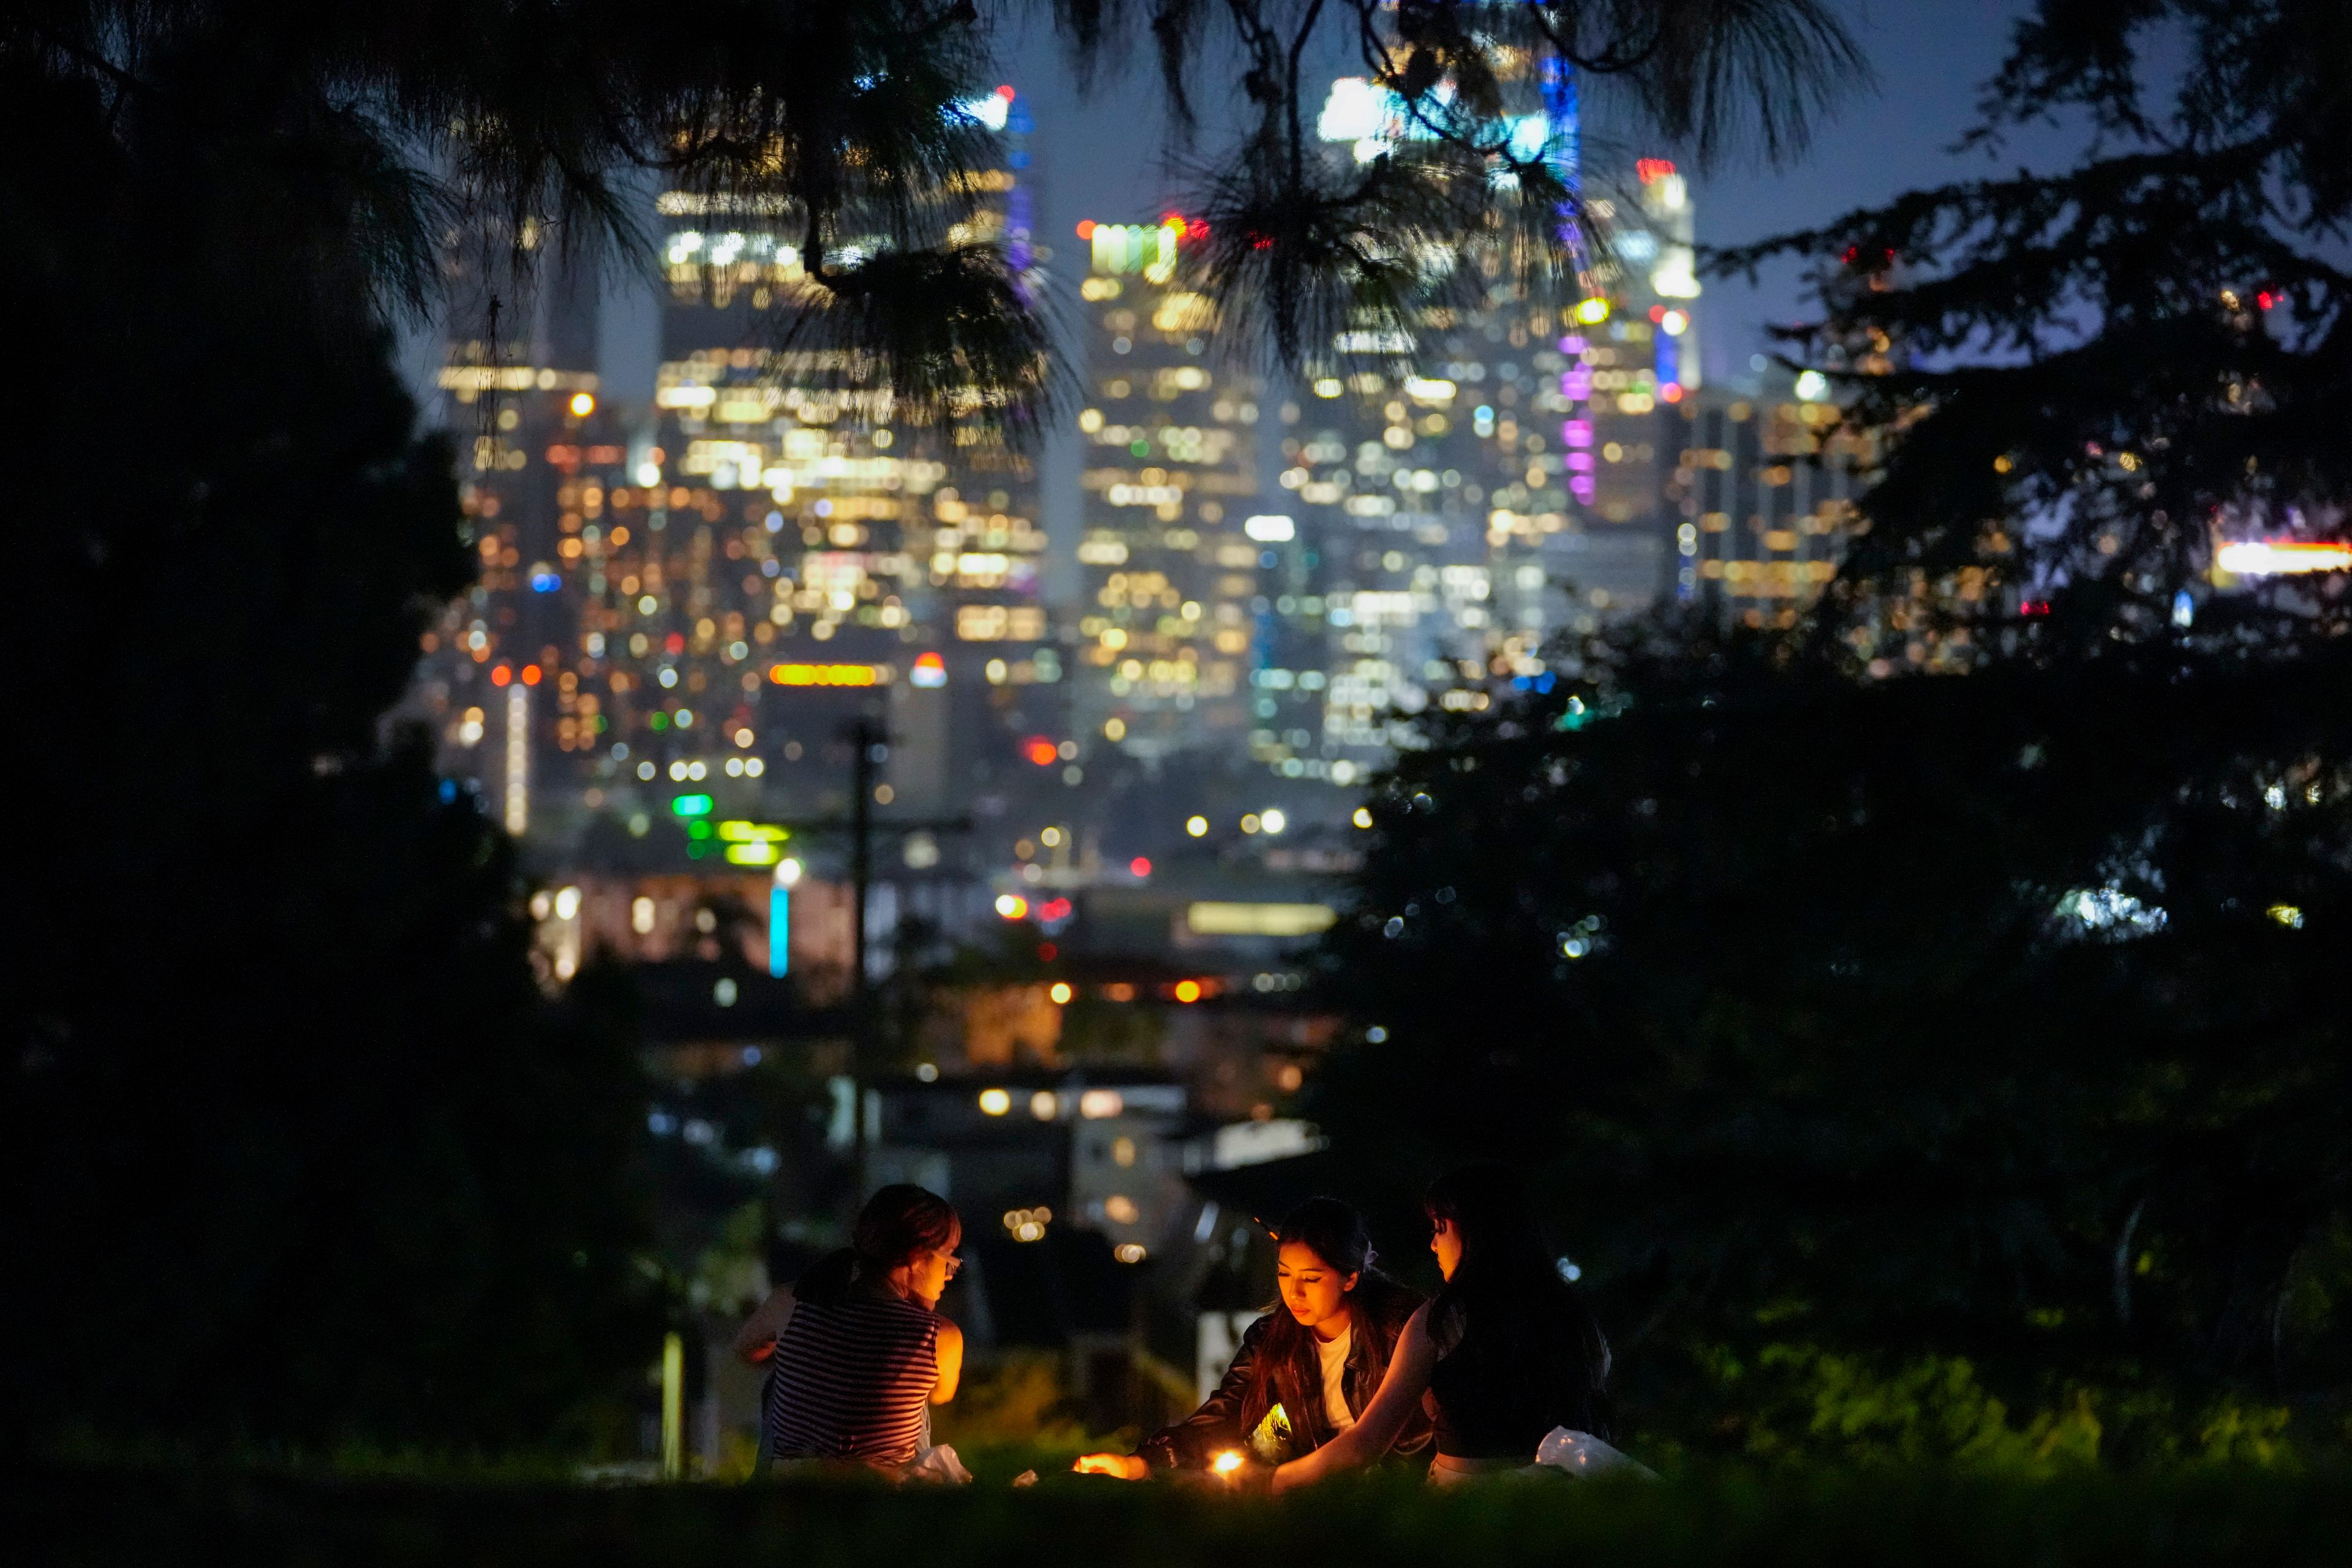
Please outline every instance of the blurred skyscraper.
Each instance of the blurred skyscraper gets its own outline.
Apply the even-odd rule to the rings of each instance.
[[[1084,534],[1077,549],[1082,596],[1076,612],[1080,728],[1148,759],[1202,745],[1239,747],[1250,722],[1245,696],[1262,558],[1246,523],[1257,489],[1255,451],[1260,391],[1254,377],[1212,363],[1205,352],[1215,323],[1209,300],[1175,284],[1180,248],[1200,232],[1172,214],[1156,225],[1081,224],[1091,263],[1079,292],[1085,304],[1087,402],[1080,414]]]
[[[600,819],[642,837],[684,796],[712,795],[717,816],[755,818],[837,812],[847,780],[842,726],[859,714],[887,719],[894,742],[878,802],[935,810],[977,792],[1045,787],[1029,742],[1062,738],[1061,666],[1038,594],[1042,533],[1034,467],[982,423],[920,423],[893,403],[874,365],[850,352],[779,342],[776,307],[804,283],[794,221],[770,196],[673,190],[658,197],[666,302],[654,408],[619,412],[600,405],[594,369],[593,284],[541,268],[538,328],[527,333],[485,309],[470,311],[442,374],[451,426],[472,444],[463,498],[485,561],[483,582],[430,640],[420,697],[439,717],[458,771],[471,773],[514,828],[575,851]],[[1009,87],[964,107],[992,136],[999,158],[971,177],[970,213],[950,238],[1001,244],[1013,270],[1036,287],[1025,110]],[[691,850],[751,865],[776,858],[774,844],[696,841]]]
[[[1284,774],[1349,782],[1385,756],[1428,691],[1472,707],[1486,700],[1469,687],[1491,678],[1543,679],[1545,639],[1647,605],[1674,584],[1675,509],[1666,491],[1685,428],[1673,410],[1698,386],[1691,207],[1685,184],[1669,162],[1643,160],[1623,182],[1587,191],[1598,233],[1587,240],[1587,296],[1563,311],[1525,299],[1490,262],[1485,302],[1475,310],[1431,310],[1402,342],[1375,330],[1339,332],[1301,395],[1282,409],[1289,524],[1266,523],[1268,593],[1254,671],[1252,754]],[[1319,121],[1323,139],[1361,161],[1381,156],[1412,130],[1393,96],[1359,78],[1336,82]],[[1543,155],[1571,184],[1580,181],[1576,101],[1565,80],[1525,85],[1532,102],[1512,129],[1524,156]],[[1420,374],[1397,373],[1410,355]]]
[[[1810,372],[1791,384],[1784,375],[1752,393],[1714,391],[1685,402],[1677,412],[1680,433],[1669,492],[1677,509],[1675,595],[1681,600],[1716,605],[1726,616],[1751,626],[1789,626],[1832,577],[1849,535],[1855,464],[1865,455],[1853,435],[1836,430],[1837,413],[1823,378]]]

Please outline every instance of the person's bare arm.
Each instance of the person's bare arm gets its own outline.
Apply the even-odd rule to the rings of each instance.
[[[959,1326],[943,1318],[940,1322],[935,1340],[935,1360],[937,1370],[937,1381],[929,1402],[936,1405],[950,1402],[958,1390],[964,1353],[964,1338]]]
[[[775,1289],[744,1322],[734,1342],[734,1352],[745,1362],[756,1364],[765,1363],[772,1355],[775,1345],[793,1310],[795,1300],[789,1285]]]
[[[1379,1391],[1355,1425],[1313,1452],[1281,1466],[1273,1476],[1273,1489],[1277,1493],[1317,1481],[1343,1468],[1363,1464],[1386,1452],[1428,1388],[1437,1354],[1426,1324],[1427,1307],[1417,1309],[1401,1335]]]

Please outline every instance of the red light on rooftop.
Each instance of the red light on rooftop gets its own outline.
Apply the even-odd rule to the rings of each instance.
[[[1033,736],[1023,742],[1022,754],[1034,765],[1041,767],[1051,766],[1058,758],[1058,749],[1054,742],[1043,736]]]
[[[1654,158],[1637,159],[1636,171],[1638,179],[1644,184],[1673,175],[1677,172],[1672,160]]]
[[[1130,861],[1129,868],[1133,875],[1139,878],[1147,878],[1150,875],[1152,868],[1151,862],[1148,858],[1137,857]]]
[[[521,672],[521,678],[525,686],[536,686],[543,676],[539,665],[532,664],[525,666]]]
[[[490,677],[493,685],[502,688],[511,683],[513,677],[512,669],[506,665],[500,664],[493,668]]]
[[[1094,220],[1082,220],[1076,226],[1076,234],[1078,238],[1084,240],[1090,240],[1095,233],[1097,226]]]

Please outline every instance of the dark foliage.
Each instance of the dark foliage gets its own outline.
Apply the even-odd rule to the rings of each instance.
[[[1202,206],[1243,226],[1201,271],[1204,286],[1237,311],[1234,342],[1295,362],[1318,344],[1331,301],[1352,301],[1379,328],[1403,304],[1437,302],[1468,285],[1428,258],[1498,223],[1524,276],[1573,284],[1578,262],[1559,216],[1570,194],[1539,161],[1512,154],[1506,116],[1538,107],[1529,62],[1554,60],[1619,87],[1634,115],[1708,156],[1747,136],[1773,155],[1801,142],[1809,121],[1861,67],[1850,38],[1820,0],[1639,0],[1639,4],[1381,5],[1376,0],[1056,0],[1051,6],[966,0],[717,0],[687,15],[618,0],[440,0],[422,5],[289,8],[279,0],[37,0],[0,8],[0,48],[19,68],[88,84],[124,115],[169,102],[292,180],[361,191],[336,268],[358,267],[383,300],[424,307],[450,225],[577,250],[638,236],[626,195],[643,174],[741,211],[797,222],[805,283],[774,291],[772,325],[783,343],[822,335],[861,351],[910,410],[1028,432],[1053,397],[1035,302],[956,238],[987,149],[968,104],[995,85],[989,52],[998,26],[1049,11],[1084,68],[1139,29],[1150,35],[1179,134],[1189,135],[1200,73],[1238,68],[1252,127],[1203,167]],[[1324,85],[1300,66],[1337,46],[1404,96],[1434,141],[1368,174],[1333,174],[1313,129]]]
[[[1852,399],[1851,422],[1888,439],[1884,470],[1860,505],[1869,530],[1834,592],[1865,644],[1885,593],[1908,594],[1915,573],[1937,590],[1971,567],[1986,570],[1995,591],[1981,601],[1947,601],[1979,647],[2006,644],[2053,657],[2170,635],[2176,595],[2200,601],[2198,637],[2216,647],[2340,628],[2343,596],[2332,587],[2206,599],[2217,536],[2342,538],[2352,469],[2335,427],[2352,380],[2342,238],[2352,204],[2352,100],[2337,66],[2352,48],[2352,15],[2326,0],[2163,1],[2121,5],[2046,0],[2021,27],[1970,141],[1997,154],[2010,127],[2038,121],[2082,129],[2089,144],[2080,162],[2046,175],[2023,169],[1927,190],[1716,258],[1727,269],[1789,254],[1819,263],[1824,317],[1787,334],[1790,353],[1835,375]],[[2019,621],[2021,598],[2055,610]]]
[[[2335,696],[2350,670],[2335,654],[2256,665],[2124,660],[1857,686],[1777,645],[1687,628],[1585,649],[1587,679],[1445,721],[1380,786],[1368,864],[1326,952],[1331,992],[1374,1038],[1335,1056],[1310,1089],[1310,1107],[1370,1194],[1467,1156],[1503,1154],[1536,1175],[1618,1347],[1623,1411],[1639,1429],[1737,1446],[1755,1436],[1762,1389],[1724,1384],[1778,1343],[1897,1367],[1930,1357],[1965,1363],[2014,1409],[2045,1411],[2085,1392],[2123,1452],[2197,1445],[2199,1411],[2233,1398],[2305,1407],[2297,1430],[2325,1441],[2352,1378],[2346,1319],[2352,1086],[2332,932],[2352,905],[2352,737]],[[2162,1414],[2133,1430],[2125,1405],[2144,1393]]]
[[[370,219],[341,173],[311,180],[259,156],[167,73],[156,95],[121,101],[0,53],[0,216],[13,238],[0,267],[19,363],[39,370],[3,434],[19,577],[9,641],[27,694],[26,801],[40,826],[19,838],[9,1001],[21,1124],[10,1141],[26,1354],[11,1358],[11,1404],[27,1429],[488,1447],[544,1440],[649,1354],[654,1321],[635,1255],[643,1233],[631,1173],[644,1114],[626,1017],[606,977],[584,974],[558,1005],[535,983],[512,846],[432,773],[421,740],[378,736],[431,614],[470,579],[446,443],[418,437],[349,236]]]

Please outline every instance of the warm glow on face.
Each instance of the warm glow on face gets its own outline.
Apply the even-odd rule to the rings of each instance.
[[[1450,1280],[1459,1267],[1464,1250],[1459,1229],[1450,1219],[1433,1221],[1433,1226],[1431,1247],[1444,1278]]]
[[[1277,1282],[1283,1302],[1300,1325],[1311,1329],[1328,1325],[1330,1337],[1336,1337],[1349,1318],[1348,1293],[1357,1283],[1360,1276],[1339,1273],[1303,1242],[1286,1242],[1280,1247],[1277,1257]]]

